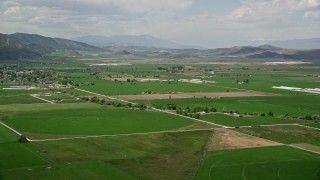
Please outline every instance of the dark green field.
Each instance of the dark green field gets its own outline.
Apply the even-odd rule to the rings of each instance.
[[[0,100],[0,105],[15,104],[25,104],[42,103],[46,103],[46,102],[39,99],[33,97],[29,95],[12,95],[10,96],[0,96],[1,102]]]

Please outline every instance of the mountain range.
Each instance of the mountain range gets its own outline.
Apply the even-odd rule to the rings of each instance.
[[[194,48],[189,48],[169,41],[163,40],[149,36],[115,36],[111,37],[91,36],[82,37],[71,40],[59,38],[53,38],[32,34],[17,33],[12,35],[0,34],[0,59],[15,59],[40,57],[49,54],[58,50],[70,51],[71,52],[66,54],[74,54],[81,55],[80,51],[99,52],[109,53],[117,55],[123,55],[138,56],[142,53],[152,53],[160,58],[174,59],[197,58],[218,58],[253,59],[264,59],[301,60],[305,60],[320,61],[320,49],[306,50],[300,50],[278,47],[266,44],[267,45],[255,46],[237,46],[229,48],[206,49]]]
[[[184,46],[170,41],[161,39],[146,35],[141,35],[137,36],[133,35],[119,35],[115,36],[106,37],[102,36],[86,36],[74,38],[73,40],[86,43],[95,46],[105,48],[116,46],[131,46],[161,48],[179,49],[188,48],[188,46]]]

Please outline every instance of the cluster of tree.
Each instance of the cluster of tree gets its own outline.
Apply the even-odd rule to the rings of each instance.
[[[245,79],[242,81],[237,79],[235,82],[237,84],[248,84],[249,83],[249,79]]]
[[[172,67],[157,67],[157,70],[160,71],[164,71],[168,73],[184,73],[184,67],[182,66],[174,66]]]
[[[103,99],[99,99],[99,98],[95,96],[91,98],[85,97],[80,97],[80,99],[84,101],[88,101],[99,104],[107,106],[120,107],[136,109],[144,110],[148,108],[147,107],[145,104],[138,104],[126,103],[118,101],[111,101]]]
[[[265,113],[261,113],[260,116],[265,117],[266,116],[273,117],[274,116],[273,112],[268,112],[267,114]]]
[[[320,115],[307,115],[303,117],[300,117],[300,119],[311,120],[320,120]]]
[[[154,92],[150,91],[143,91],[142,94],[154,94]]]
[[[174,104],[168,104],[165,106],[153,104],[153,106],[157,109],[175,110],[177,110],[175,111],[179,114],[181,114],[181,112],[192,113],[196,113],[203,112],[207,113],[212,112],[217,112],[217,109],[213,107],[210,108],[206,107],[189,107],[189,106],[183,109],[181,107],[177,108],[178,107]]]

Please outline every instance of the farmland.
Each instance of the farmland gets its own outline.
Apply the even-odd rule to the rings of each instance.
[[[233,63],[199,63],[195,60],[172,62],[154,60],[151,55],[144,55],[142,60],[134,60],[122,61],[122,57],[103,55],[95,56],[87,54],[82,57],[75,57],[71,60],[56,64],[49,61],[20,63],[19,79],[12,79],[11,74],[4,76],[0,85],[0,130],[0,179],[106,179],[111,177],[114,179],[319,179],[320,155],[319,107],[320,95],[275,89],[271,86],[283,86],[319,88],[318,66],[300,65],[283,65],[275,66],[249,62]],[[1,88],[28,84],[34,90],[5,90]],[[32,71],[51,75],[47,80],[45,75],[37,79],[21,73]],[[118,65],[106,66],[91,66],[95,64],[107,64],[109,63]],[[60,56],[63,52],[51,54],[51,59]],[[10,73],[14,72],[14,65],[8,67]]]
[[[121,109],[71,109],[67,110],[59,110],[30,113],[7,117],[2,120],[9,125],[22,132],[26,132],[44,134],[80,135],[109,135],[120,134],[137,133],[157,131],[162,131],[176,129],[193,124],[192,120],[186,119],[184,118],[157,112],[140,111]]]

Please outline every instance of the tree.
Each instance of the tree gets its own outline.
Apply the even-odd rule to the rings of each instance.
[[[273,117],[273,115],[274,117],[273,112],[269,112],[268,115],[268,116]]]
[[[260,116],[265,117],[267,115],[265,113],[261,113]]]
[[[28,140],[26,136],[24,135],[20,135],[18,138],[18,142],[28,142]]]
[[[313,117],[310,115],[306,115],[305,118],[307,120],[313,120]]]

